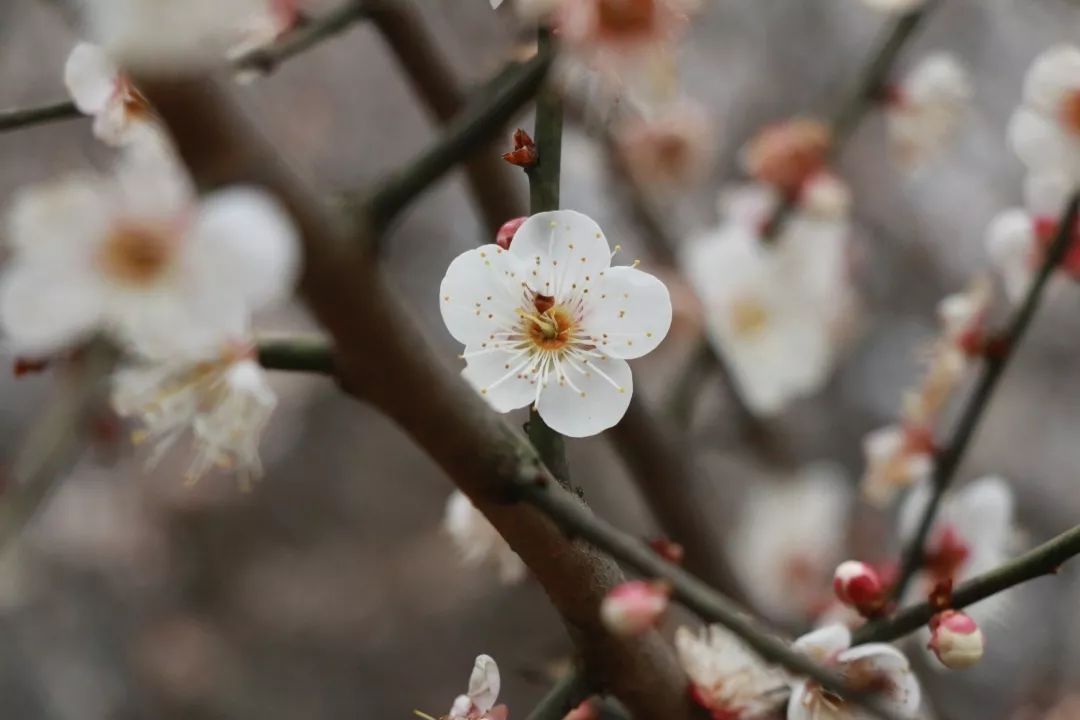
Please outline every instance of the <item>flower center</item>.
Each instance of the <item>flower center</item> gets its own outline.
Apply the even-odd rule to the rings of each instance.
[[[561,306],[550,305],[541,311],[541,303],[537,302],[538,313],[532,314],[522,313],[522,317],[526,324],[526,334],[533,344],[542,350],[551,351],[559,350],[567,346],[572,338],[575,327],[575,322],[567,310]]]
[[[1059,107],[1060,119],[1065,128],[1074,134],[1080,135],[1080,89],[1068,92],[1061,102]]]
[[[148,99],[140,92],[126,75],[122,74],[117,79],[115,92],[121,98],[125,113],[132,117],[144,118],[152,114],[151,107]]]
[[[758,335],[767,327],[770,318],[768,310],[758,299],[751,297],[743,297],[734,299],[730,308],[730,321],[736,338],[746,340]]]
[[[597,9],[598,23],[602,30],[609,32],[621,34],[629,34],[648,33],[653,27],[657,0],[597,0]]]
[[[105,241],[100,258],[105,273],[117,281],[130,286],[145,286],[153,283],[161,277],[167,269],[173,256],[174,244],[170,235],[159,228],[136,225],[123,225],[114,229]]]

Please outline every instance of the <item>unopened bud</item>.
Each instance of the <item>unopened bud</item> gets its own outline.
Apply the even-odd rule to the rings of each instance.
[[[744,148],[742,160],[746,170],[754,179],[775,186],[784,194],[795,195],[807,180],[824,168],[831,139],[829,128],[819,121],[807,118],[796,118],[764,127]]]
[[[513,136],[514,149],[502,155],[503,159],[510,164],[527,169],[535,165],[538,159],[538,155],[535,143],[528,133],[522,129],[517,129]]]
[[[959,611],[947,610],[931,618],[930,626],[932,633],[928,646],[945,666],[952,669],[965,669],[977,664],[984,654],[985,640],[981,630],[972,618]]]
[[[497,232],[496,239],[496,244],[505,250],[508,250],[515,235],[520,226],[528,219],[525,215],[508,221],[501,226]]]
[[[682,545],[663,537],[659,537],[649,541],[649,545],[655,553],[669,562],[677,565],[682,563],[685,555],[685,551]]]
[[[850,560],[842,563],[835,569],[833,584],[835,594],[842,603],[857,610],[864,615],[872,615],[878,613],[884,606],[886,601],[884,585],[877,571],[866,563]]]
[[[643,633],[654,626],[667,609],[669,602],[670,589],[665,583],[636,580],[623,583],[611,590],[601,603],[600,612],[601,620],[610,631],[618,635],[631,636]]]

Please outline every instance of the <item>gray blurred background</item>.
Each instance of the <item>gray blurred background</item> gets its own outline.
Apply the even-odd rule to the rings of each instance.
[[[246,495],[227,477],[210,477],[187,489],[181,479],[185,458],[177,452],[151,473],[107,415],[91,429],[96,441],[46,508],[0,562],[0,717],[22,720],[133,720],[139,718],[260,718],[264,720],[410,718],[413,707],[440,716],[465,686],[474,655],[489,652],[503,668],[504,696],[515,717],[524,717],[569,652],[569,643],[536,583],[504,588],[490,571],[464,568],[438,525],[451,484],[398,429],[321,378],[274,377],[282,401],[264,445],[267,477]],[[1004,144],[1005,127],[1031,58],[1055,41],[1080,42],[1080,7],[1065,0],[946,0],[900,60],[903,68],[928,50],[950,49],[974,70],[976,107],[950,151],[912,178],[887,162],[882,119],[871,115],[843,154],[839,169],[855,190],[855,272],[863,303],[859,332],[828,387],[774,424],[799,461],[835,460],[855,482],[862,470],[861,436],[895,417],[901,393],[918,375],[917,350],[934,332],[934,304],[986,264],[982,232],[997,210],[1020,203],[1021,166]],[[885,22],[857,0],[707,0],[679,54],[685,92],[708,106],[722,138],[722,160],[711,185],[667,207],[663,222],[678,237],[713,223],[716,190],[733,175],[731,157],[755,126],[793,114],[827,114],[845,92]],[[437,133],[376,33],[362,25],[235,92],[293,164],[327,194],[364,187],[407,161]],[[1013,482],[1029,544],[1080,522],[1080,320],[1080,289],[1069,286],[1048,301],[994,401],[958,480],[999,472]],[[1080,683],[1080,632],[1075,567],[1017,591],[1008,619],[988,632],[988,657],[978,669],[962,675],[925,674],[941,718],[1034,718]],[[394,231],[384,267],[450,368],[458,367],[457,348],[436,313],[435,288],[451,258],[478,241],[483,231],[457,175],[426,194]],[[33,0],[0,0],[0,107],[20,107],[63,99],[62,66],[76,37],[60,17]],[[696,487],[721,543],[748,485],[776,476],[739,448],[720,382],[705,383],[694,422]],[[508,13],[493,14],[485,0],[416,0],[429,28],[466,83],[480,83],[506,61],[516,38]],[[76,120],[0,135],[0,206],[18,187],[76,169],[106,166],[110,152],[91,136],[89,121]],[[584,132],[571,128],[564,147],[563,205],[591,214],[648,269],[649,258],[620,194],[613,192],[602,150]],[[620,462],[603,437],[570,443],[574,477],[599,512],[636,534],[651,535],[656,529]],[[19,380],[0,378],[0,465],[10,459],[53,382],[49,374]],[[656,353],[634,365],[643,393],[657,400],[678,373],[696,330],[690,320]],[[852,555],[884,558],[890,533],[885,517],[863,511],[861,537],[884,538],[887,545],[853,547]],[[310,327],[301,308],[263,319],[272,331]]]

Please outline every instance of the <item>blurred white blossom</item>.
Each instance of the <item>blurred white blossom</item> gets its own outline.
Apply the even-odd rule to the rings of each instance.
[[[781,670],[767,665],[740,640],[723,626],[711,625],[696,633],[685,627],[680,627],[676,633],[675,644],[680,664],[690,678],[692,698],[715,718],[762,718],[780,705],[783,695],[777,692],[786,686],[788,679]]]
[[[952,54],[941,52],[924,57],[892,90],[886,106],[886,117],[889,135],[894,155],[903,166],[913,168],[936,154],[957,131],[970,107],[973,91],[967,71]]]
[[[43,186],[24,190],[16,197],[9,217],[8,236],[12,254],[0,278],[0,324],[18,353],[47,354],[80,342],[101,329],[113,333],[121,342],[148,356],[193,360],[215,352],[222,343],[245,334],[253,311],[290,294],[295,280],[299,254],[295,228],[276,201],[258,189],[239,187],[218,191],[198,202],[187,180],[163,151],[126,153],[114,176],[73,175]]]
[[[1023,103],[1012,116],[1008,130],[1011,146],[1031,173],[1059,173],[1065,176],[1073,188],[1080,179],[1080,49],[1067,45],[1058,45],[1047,50],[1035,59],[1025,79]]]
[[[93,44],[83,42],[76,45],[69,55],[64,67],[64,81],[70,95],[79,111],[94,118],[93,129],[95,135],[102,141],[112,145],[122,145],[137,138],[142,133],[162,132],[154,120],[153,112],[146,98],[139,93],[130,80],[108,57],[103,49]]]
[[[716,142],[714,130],[704,109],[696,104],[685,101],[667,106],[651,117],[636,116],[623,120],[615,130],[615,141],[623,163],[631,179],[640,187],[657,192],[668,192],[695,185],[703,181],[712,169],[716,154]]]
[[[468,566],[477,566],[492,562],[497,568],[500,580],[508,584],[517,583],[525,578],[527,569],[524,563],[490,522],[465,494],[456,490],[447,501],[442,525]]]
[[[611,267],[612,250],[598,225],[582,213],[565,210],[535,214],[518,228],[508,251],[494,244],[466,251],[451,263],[439,289],[441,314],[451,334],[466,346],[462,357],[468,362],[462,374],[497,411],[505,412],[532,404],[550,427],[565,436],[580,437],[596,434],[618,423],[628,407],[633,386],[628,359],[641,357],[654,349],[666,336],[673,314],[667,288],[653,276],[629,266]]]

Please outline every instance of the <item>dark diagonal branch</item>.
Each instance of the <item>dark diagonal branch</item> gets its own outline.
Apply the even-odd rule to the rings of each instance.
[[[558,680],[546,696],[542,699],[528,716],[526,720],[562,720],[565,716],[569,712],[587,697],[589,693],[589,687],[585,677],[577,668],[573,668]]]
[[[50,104],[31,108],[0,111],[0,132],[62,120],[83,117],[72,101],[61,101]]]
[[[965,582],[953,590],[953,608],[960,609],[1039,577],[1056,574],[1061,565],[1080,553],[1080,527],[1076,527],[1052,539],[1014,560]],[[903,610],[892,617],[870,623],[855,631],[854,643],[887,642],[900,638],[925,626],[936,611],[927,601]]]
[[[1007,366],[1030,324],[1041,301],[1047,282],[1061,262],[1073,241],[1077,217],[1079,194],[1071,199],[1061,219],[1056,235],[1027,293],[1004,333],[995,344],[999,349],[987,354],[979,380],[968,400],[948,442],[935,454],[931,497],[921,517],[917,530],[904,554],[899,577],[893,596],[901,599],[907,586],[923,562],[926,541],[943,496],[951,483],[982,417]]]

